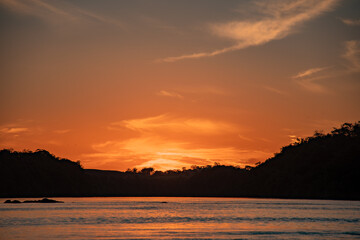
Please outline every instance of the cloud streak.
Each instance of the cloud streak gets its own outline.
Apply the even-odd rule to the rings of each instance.
[[[330,77],[327,75],[319,75],[319,73],[321,73],[325,70],[329,68],[330,67],[319,67],[317,68],[313,68],[300,72],[293,76],[292,75],[292,79],[294,79],[296,83],[307,90],[312,92],[323,93],[327,92],[326,88],[320,84],[315,81],[322,79]]]
[[[184,98],[181,94],[174,92],[162,90],[161,91],[157,93],[157,95],[167,97],[179,98],[180,99]]]
[[[168,57],[161,60],[163,62],[173,62],[186,59],[194,59],[219,55],[224,53],[264,44],[274,40],[282,39],[295,32],[300,25],[320,15],[325,12],[332,10],[335,6],[338,0],[323,0],[319,1],[311,0],[283,1],[259,2],[256,3],[257,12],[263,15],[262,19],[256,20],[235,21],[224,23],[212,24],[210,28],[214,34],[224,38],[234,40],[236,43],[232,46],[208,52],[195,53],[172,57]]]
[[[176,133],[178,132],[187,133],[185,132],[200,134],[220,134],[226,132],[235,132],[239,130],[236,127],[228,123],[206,119],[192,118],[176,118],[166,114],[147,118],[138,119],[126,120],[117,123],[127,128],[135,131],[144,132],[163,132],[163,131]]]
[[[317,82],[315,81],[322,79],[328,78],[328,76],[317,76],[319,77],[307,78],[301,79],[296,81],[296,83],[305,89],[312,92],[319,93],[327,93],[328,91],[325,87]]]
[[[159,136],[142,136],[137,138],[133,138],[121,141],[109,141],[104,143],[93,145],[93,147],[98,153],[86,154],[83,156],[89,159],[102,159],[96,164],[114,163],[115,166],[126,163],[126,165],[138,168],[147,167],[153,167],[160,170],[173,169],[179,169],[183,167],[189,167],[194,164],[203,165],[212,164],[215,162],[220,162],[224,164],[241,165],[253,164],[257,161],[264,159],[271,154],[261,151],[247,150],[243,150],[232,147],[199,147],[193,146],[190,148],[187,142],[182,142],[170,141]]]
[[[345,64],[342,67],[335,69],[334,68],[328,71],[324,74],[324,70],[329,69],[331,67],[326,67],[312,68],[298,73],[292,77],[297,84],[310,91],[320,93],[324,93],[329,91],[325,87],[317,82],[318,80],[345,76],[349,74],[358,73],[360,72],[360,40],[351,40],[344,43],[345,48],[344,53],[342,57],[347,60]]]
[[[287,95],[287,93],[283,91],[276,88],[275,88],[268,86],[262,86],[263,88],[271,92],[281,95]]]
[[[5,127],[1,129],[0,130],[1,133],[10,134],[15,134],[24,132],[28,132],[29,130],[28,128],[22,127]]]
[[[112,123],[111,128],[126,129],[137,133],[136,137],[124,139],[112,140],[92,145],[95,152],[83,156],[98,164],[106,164],[118,167],[122,164],[128,166],[139,168],[146,167],[152,167],[163,170],[168,169],[178,169],[182,167],[189,167],[194,164],[201,165],[213,164],[215,161],[226,164],[239,165],[247,165],[265,159],[270,153],[254,150],[245,150],[238,146],[240,128],[229,123],[210,119],[196,118],[177,117],[166,114],[151,117],[126,120],[118,122]],[[233,139],[227,142],[226,139]],[[102,159],[98,161],[95,159]]]
[[[115,25],[122,28],[124,25],[123,23],[115,19],[109,18],[84,9],[82,9],[73,5],[62,3],[61,4],[57,3],[57,4],[46,2],[42,0],[0,0],[0,4],[15,12],[26,15],[30,15],[44,20],[46,22],[56,23],[57,24],[63,22],[79,22],[91,20],[91,21],[102,22],[100,23]]]
[[[340,18],[341,21],[345,24],[351,26],[360,26],[360,19],[346,19]]]
[[[345,44],[345,53],[343,56],[348,62],[349,63],[347,66],[349,71],[352,72],[359,72],[360,70],[360,41],[358,40],[353,40],[349,41],[346,41]]]
[[[300,72],[291,78],[297,79],[300,78],[308,77],[315,74],[316,73],[320,72],[328,68],[329,67],[323,67],[321,68],[313,68],[306,70],[302,72]]]

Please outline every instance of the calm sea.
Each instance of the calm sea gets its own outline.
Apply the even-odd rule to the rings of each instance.
[[[239,198],[219,198],[136,197],[132,198],[54,198],[66,203],[46,204],[35,203],[19,204],[3,204],[5,199],[0,199],[0,239],[360,239],[360,201],[299,200],[261,199]]]

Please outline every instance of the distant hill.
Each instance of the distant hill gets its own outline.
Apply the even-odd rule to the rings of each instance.
[[[83,169],[80,163],[58,158],[44,150],[18,152],[5,149],[0,151],[0,197],[49,197],[72,196],[199,196],[254,197],[297,198],[335,199],[352,199],[360,200],[360,122],[352,124],[347,123],[327,134],[316,132],[314,136],[303,139],[282,148],[280,153],[253,168],[252,167],[242,168],[217,164],[213,166],[197,166],[190,169],[178,170],[170,170],[165,172],[155,171],[151,168],[145,168],[140,171],[135,169],[124,172]]]

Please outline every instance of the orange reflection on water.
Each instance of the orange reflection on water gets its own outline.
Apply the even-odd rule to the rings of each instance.
[[[327,239],[320,236],[340,238],[344,232],[355,232],[360,230],[356,219],[360,216],[360,202],[313,200],[246,199],[237,198],[207,198],[133,197],[131,198],[62,198],[63,204],[17,204],[13,205],[5,204],[0,205],[1,216],[0,221],[1,236],[5,239],[139,239],[162,239],[177,238],[186,239],[201,238],[212,239],[223,238],[250,239],[279,238],[313,239],[315,235],[319,239]],[[335,232],[331,235],[327,234],[330,230]]]

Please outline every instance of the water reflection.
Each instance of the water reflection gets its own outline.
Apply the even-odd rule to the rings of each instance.
[[[66,202],[61,204],[38,204],[34,203],[14,205],[0,204],[0,235],[5,239],[125,239],[133,238],[160,239],[176,238],[181,239],[187,238],[236,239],[262,239],[266,238],[277,239],[328,239],[349,238],[360,237],[360,201],[291,200],[267,199],[205,198],[61,198],[57,199]]]

